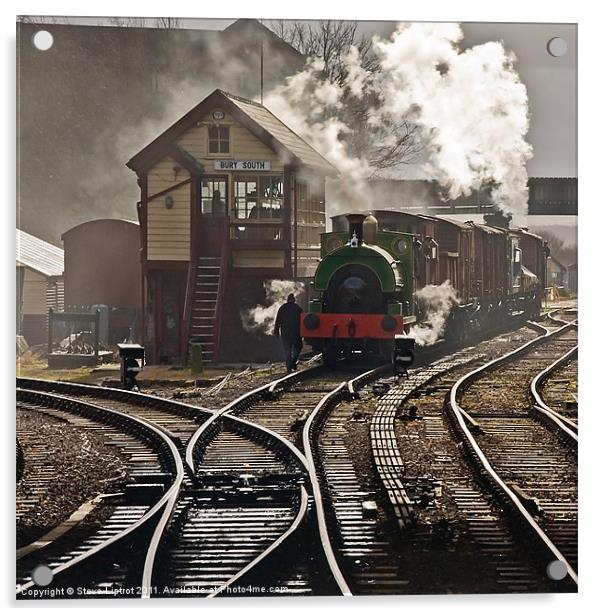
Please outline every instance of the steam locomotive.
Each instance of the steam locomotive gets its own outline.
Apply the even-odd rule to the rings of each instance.
[[[545,241],[523,229],[508,229],[470,222],[460,223],[442,218],[381,210],[374,215],[352,214],[333,218],[333,231],[321,235],[321,258],[314,276],[313,289],[317,296],[309,302],[309,310],[301,316],[301,333],[307,343],[322,354],[326,362],[331,362],[341,354],[360,351],[386,357],[413,348],[412,327],[417,323],[429,328],[429,304],[421,299],[437,288],[452,287],[453,304],[446,314],[443,337],[461,340],[473,330],[497,324],[509,316],[533,317],[539,314],[548,252]]]

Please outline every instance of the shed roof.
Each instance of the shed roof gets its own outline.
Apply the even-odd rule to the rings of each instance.
[[[524,228],[520,228],[516,229],[511,229],[522,235],[527,236],[534,238],[538,240],[542,240],[544,239],[540,236],[531,232]]]
[[[463,230],[470,229],[470,225],[465,222],[456,221],[454,220],[439,216],[435,216],[421,215],[422,217],[427,218],[433,219],[440,222],[446,223],[459,229]]]
[[[270,134],[287,150],[307,166],[321,168],[329,168],[337,175],[336,169],[310,145],[287,126],[265,107],[261,104],[226,93],[223,94],[244,113]]]
[[[138,173],[143,173],[165,155],[179,137],[208,113],[215,106],[220,106],[249,131],[288,163],[302,165],[318,169],[326,175],[338,175],[338,170],[303,139],[293,131],[264,106],[256,102],[217,89],[128,161],[126,165]]]
[[[64,269],[64,250],[28,233],[17,228],[16,233],[16,260],[18,266],[27,267],[46,276],[62,276]]]

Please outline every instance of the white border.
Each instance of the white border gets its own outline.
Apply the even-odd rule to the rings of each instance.
[[[24,610],[58,612],[65,608],[110,609],[126,606],[130,609],[192,609],[205,612],[243,610],[245,614],[280,611],[299,613],[308,609],[343,609],[359,616],[367,611],[397,614],[414,610],[451,614],[507,615],[509,611],[528,610],[565,615],[567,610],[594,605],[600,567],[595,538],[599,528],[596,500],[599,444],[594,439],[602,437],[600,418],[602,411],[595,396],[595,385],[600,371],[599,350],[595,333],[602,321],[594,317],[596,309],[602,307],[596,292],[600,284],[600,212],[602,208],[600,136],[600,10],[595,3],[587,0],[532,2],[521,0],[499,0],[495,3],[470,0],[415,2],[389,2],[383,0],[379,3],[312,0],[286,3],[281,0],[210,2],[105,1],[84,3],[73,0],[25,1],[2,4],[3,56],[3,93],[1,97],[4,143],[1,151],[4,159],[2,169],[5,190],[2,253],[4,258],[2,350],[5,404],[2,408],[5,423],[5,466],[8,470],[3,512],[5,532],[2,588],[6,603],[13,606],[14,538],[14,495],[11,470],[14,463],[14,421],[13,417],[14,337],[14,251],[15,155],[15,94],[15,14],[94,15],[161,15],[168,7],[171,16],[229,18],[247,17],[266,18],[342,18],[372,20],[551,22],[579,23],[579,127],[580,277],[580,397],[582,436],[580,447],[581,490],[580,499],[580,592],[578,596],[448,596],[379,598],[365,597],[348,600],[333,598],[309,600],[231,600],[204,602],[177,599],[145,602],[49,602],[25,605]]]

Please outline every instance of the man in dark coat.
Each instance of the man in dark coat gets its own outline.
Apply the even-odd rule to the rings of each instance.
[[[296,369],[298,357],[302,347],[302,341],[300,333],[300,316],[304,310],[295,302],[294,294],[290,293],[287,299],[287,302],[279,308],[276,319],[274,335],[281,338],[285,356],[285,360],[288,373]]]
[[[212,203],[212,215],[215,217],[222,217],[226,215],[226,205],[225,201],[221,199],[221,194],[219,190],[214,190],[213,194]]]

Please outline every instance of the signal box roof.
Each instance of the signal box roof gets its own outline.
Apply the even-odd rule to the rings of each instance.
[[[310,167],[319,171],[325,175],[332,176],[338,175],[338,170],[304,140],[279,119],[266,107],[256,102],[217,89],[128,161],[126,165],[137,173],[142,174],[165,155],[175,148],[175,141],[186,131],[192,127],[216,106],[222,108],[268,147],[277,154],[288,164]],[[184,154],[179,152],[180,157]]]

